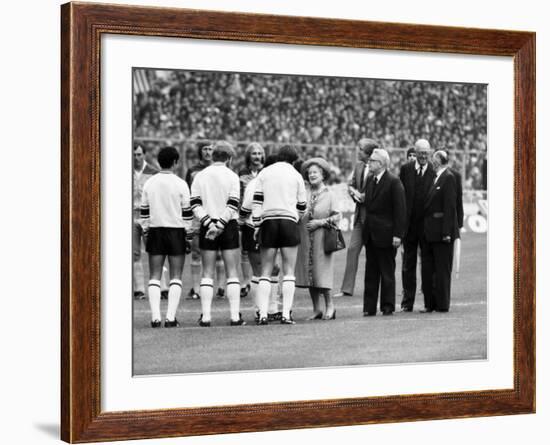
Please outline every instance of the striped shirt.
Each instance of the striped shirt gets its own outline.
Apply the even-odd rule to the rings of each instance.
[[[150,227],[185,228],[189,232],[193,216],[190,206],[190,194],[189,189],[185,181],[169,171],[162,171],[152,177],[144,184],[140,212],[142,226],[145,231]]]
[[[271,219],[289,219],[297,223],[304,213],[306,208],[306,193],[304,181],[302,177],[294,168],[291,164],[284,162],[277,162],[262,170],[258,175],[256,179],[256,185],[253,200],[253,220],[255,226],[259,226],[264,220]]]
[[[217,162],[197,173],[192,183],[191,190],[191,208],[203,226],[208,226],[213,220],[217,222],[219,227],[223,227],[230,221],[238,218],[238,211],[240,203],[240,190],[239,177],[222,162]]]

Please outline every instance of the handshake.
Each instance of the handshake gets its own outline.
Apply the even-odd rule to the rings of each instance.
[[[364,195],[355,188],[352,186],[348,186],[348,192],[354,202],[359,203],[363,203],[364,201]]]

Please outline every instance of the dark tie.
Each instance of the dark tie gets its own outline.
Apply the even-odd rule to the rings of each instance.
[[[363,190],[364,188],[366,177],[368,175],[364,174],[367,172],[367,166],[366,164],[361,174],[360,183],[360,190]]]

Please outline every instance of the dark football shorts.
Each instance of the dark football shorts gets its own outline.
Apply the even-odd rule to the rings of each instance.
[[[221,234],[213,240],[206,239],[207,228],[202,225],[200,229],[199,240],[199,248],[205,250],[227,250],[239,248],[239,228],[236,220],[230,220],[227,224]]]
[[[157,255],[185,255],[186,245],[186,230],[183,228],[157,227],[151,227],[148,232],[146,247],[146,251],[150,254]]]
[[[269,219],[262,222],[260,228],[260,234],[259,239],[261,247],[269,248],[292,247],[299,245],[300,241],[299,227],[297,223],[291,220],[285,219]]]
[[[254,228],[246,225],[243,225],[241,229],[242,237],[242,250],[246,252],[259,252],[259,246],[258,242],[254,238]]]

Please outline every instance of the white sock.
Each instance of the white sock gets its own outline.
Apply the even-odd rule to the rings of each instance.
[[[240,306],[240,283],[238,277],[234,278],[228,278],[226,286],[226,292],[229,303],[230,309],[230,316],[232,321],[238,321],[240,318],[239,312]]]
[[[269,300],[268,314],[272,314],[278,312],[279,300],[279,282],[277,276],[271,276],[271,290]]]
[[[161,321],[160,307],[161,291],[160,284],[160,280],[150,279],[148,286],[148,295],[151,313],[152,321]]]
[[[178,279],[171,279],[168,296],[168,308],[166,314],[166,319],[169,321],[174,321],[179,303],[182,291],[182,281]]]
[[[271,290],[271,285],[269,277],[260,277],[258,284],[257,295],[257,300],[260,313],[260,318],[267,317],[267,313],[269,301],[269,297]]]
[[[200,285],[199,293],[200,297],[202,312],[202,320],[206,322],[207,321],[211,321],[211,308],[213,296],[213,279],[207,278],[202,278]]]
[[[258,285],[258,277],[254,276],[252,276],[250,284],[251,286],[250,291],[252,295],[252,299],[254,306],[256,310],[259,310],[258,299],[257,293]]]
[[[290,311],[292,308],[295,290],[295,276],[283,276],[282,290],[283,304],[282,316],[288,319],[290,316]]]

